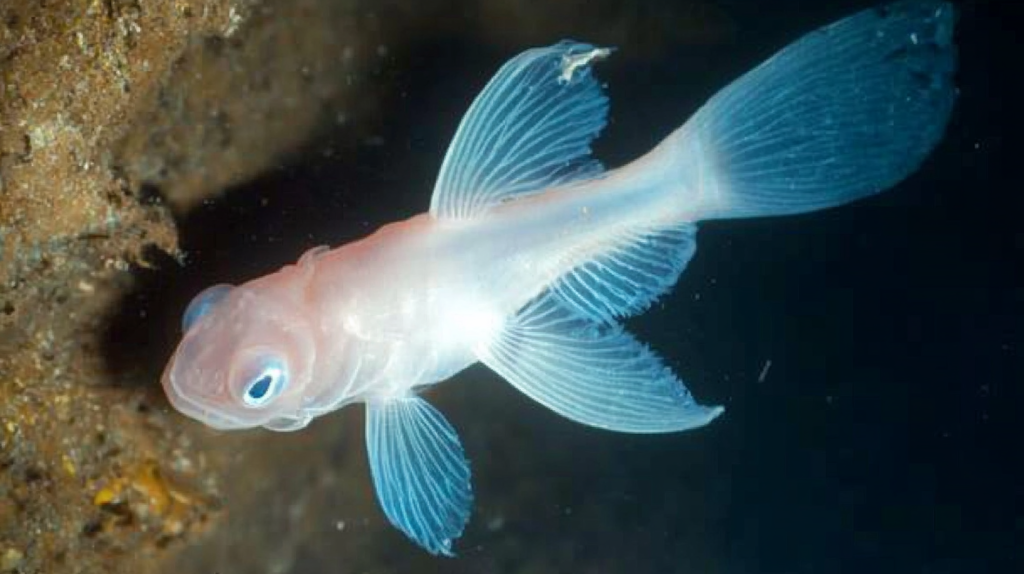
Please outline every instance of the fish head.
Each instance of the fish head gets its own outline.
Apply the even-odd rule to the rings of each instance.
[[[313,324],[303,312],[300,304],[259,285],[246,284],[238,287],[219,285],[208,288],[193,299],[183,317],[184,335],[163,374],[162,383],[171,404],[182,413],[211,427],[222,430],[251,428],[259,426],[280,427],[280,420],[294,420],[301,414],[305,388],[310,386],[315,356]]]

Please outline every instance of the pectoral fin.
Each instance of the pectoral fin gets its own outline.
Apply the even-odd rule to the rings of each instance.
[[[725,410],[719,406],[709,407],[698,404],[684,385],[656,354],[617,325],[597,323],[579,314],[550,294],[532,303],[511,321],[493,344],[479,351],[482,361],[527,395],[561,415],[584,424],[615,431],[637,433],[655,433],[679,431],[704,426]]]
[[[371,472],[378,498],[389,521],[414,541],[433,554],[452,555],[451,542],[461,535],[469,517],[472,498],[469,468],[456,432],[438,411],[421,398],[411,396],[367,403],[366,438]]]
[[[595,322],[613,324],[618,317],[634,315],[642,311],[674,285],[696,251],[696,226],[691,224],[676,224],[619,233],[602,255],[586,261],[564,275],[551,288],[551,293],[574,312]]]
[[[431,201],[430,214],[441,219],[468,219],[503,201],[574,181],[593,178],[603,172],[600,163],[590,157],[590,144],[606,123],[608,102],[601,86],[591,73],[591,63],[607,56],[611,50],[573,41],[563,41],[548,47],[531,49],[515,57],[503,66],[475,100],[462,120],[444,159]]]

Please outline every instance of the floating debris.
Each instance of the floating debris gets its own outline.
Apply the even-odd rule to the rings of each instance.
[[[757,381],[759,383],[765,382],[767,376],[770,369],[772,365],[772,360],[768,359],[764,364],[758,376]]]

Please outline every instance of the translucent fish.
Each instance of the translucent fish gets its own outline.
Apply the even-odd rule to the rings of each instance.
[[[697,224],[702,220],[794,214],[841,205],[888,189],[915,170],[941,138],[956,97],[953,5],[942,1],[912,0],[862,12],[806,35],[721,91],[651,151],[627,165],[608,171],[591,156],[591,143],[606,123],[608,102],[592,66],[610,55],[610,49],[569,41],[526,51],[504,65],[478,96],[461,122],[442,165],[427,213],[385,227],[364,239],[334,249],[316,248],[280,271],[231,288],[220,286],[199,295],[182,320],[185,333],[162,379],[171,403],[185,414],[220,429],[263,427],[284,432],[301,429],[316,417],[357,401],[367,405],[366,438],[374,486],[387,519],[430,553],[449,555],[470,518],[470,469],[455,429],[417,393],[480,361],[541,405],[585,425],[629,433],[675,432],[704,426],[724,412],[722,407],[701,404],[659,356],[621,327],[620,319],[643,311],[673,286],[696,251]]]

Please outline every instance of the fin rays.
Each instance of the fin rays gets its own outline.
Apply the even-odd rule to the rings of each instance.
[[[599,175],[602,170],[600,163],[590,157],[590,144],[606,123],[608,102],[600,86],[590,73],[588,62],[608,52],[586,44],[564,41],[549,47],[528,50],[505,64],[474,101],[460,125],[445,157],[433,194],[430,211],[435,217],[461,219],[473,217],[492,205],[525,194]],[[572,73],[566,78],[563,68],[571,58],[576,58]]]
[[[794,214],[834,206],[876,193],[904,178],[920,164],[942,136],[957,93],[951,82],[957,55],[952,42],[954,6],[941,0],[904,0],[882,9],[866,10],[804,36],[717,94],[667,140],[665,150],[678,151],[671,174],[681,177],[673,189],[696,192],[689,215],[701,219]],[[594,427],[633,433],[673,432],[704,426],[724,411],[720,406],[701,406],[659,356],[624,330],[616,319],[642,311],[674,284],[695,253],[695,225],[660,220],[613,230],[597,252],[573,253],[582,261],[506,322],[500,334],[474,350],[478,358],[525,394],[564,417]],[[429,210],[436,218],[471,219],[497,203],[601,174],[602,166],[590,157],[590,144],[605,124],[608,102],[588,65],[609,52],[586,44],[566,42],[522,53],[500,69],[471,106],[446,153]],[[433,554],[451,555],[451,541],[462,533],[470,512],[469,468],[454,429],[435,409],[418,397],[404,397],[367,404],[367,445],[374,484],[384,512],[394,525]]]
[[[461,534],[469,517],[471,501],[469,468],[456,432],[437,410],[417,396],[367,403],[366,438],[372,477],[380,503],[389,521],[413,540],[434,554],[451,555],[451,542]]]
[[[555,283],[551,289],[564,303],[589,319],[602,323],[612,323],[616,318],[636,314],[646,309],[654,300],[672,287],[695,253],[696,247],[696,226],[689,224],[678,224],[644,231],[623,232],[613,248],[606,253],[573,269]]]
[[[504,333],[490,346],[478,351],[481,360],[521,391],[564,417],[592,426],[621,432],[642,433],[674,432],[703,426],[723,411],[722,407],[707,407],[697,404],[683,384],[655,353],[616,325],[598,324],[574,311],[553,295],[545,295],[529,305],[507,325]]]
[[[951,40],[956,11],[948,2],[932,0],[904,0],[880,9],[869,9],[812,32],[789,45],[712,97],[691,119],[681,133],[696,134],[708,147],[706,154],[689,162],[711,162],[718,170],[723,201],[707,206],[701,218],[746,217],[793,214],[836,206],[877,193],[903,180],[921,164],[943,135],[957,95],[952,80],[956,64],[956,49]]]

